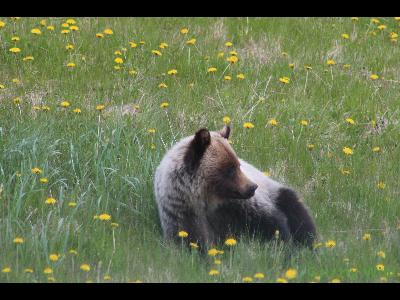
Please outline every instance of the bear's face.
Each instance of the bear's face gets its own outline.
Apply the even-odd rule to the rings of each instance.
[[[227,140],[230,134],[230,128],[226,126],[221,131],[215,132],[210,132],[206,129],[201,129],[197,131],[193,139],[190,143],[184,157],[184,161],[187,168],[188,172],[199,172],[205,179],[201,181],[207,186],[201,187],[207,191],[208,195],[218,199],[247,199],[253,196],[258,186],[244,175],[240,168],[240,163],[234,151]]]

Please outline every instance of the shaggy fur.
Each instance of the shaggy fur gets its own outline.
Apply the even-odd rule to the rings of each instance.
[[[241,234],[246,233],[256,236],[264,240],[272,239],[277,229],[281,239],[293,241],[304,245],[311,246],[316,234],[314,222],[303,202],[299,199],[294,191],[271,179],[248,163],[238,158],[232,148],[227,141],[230,133],[230,128],[225,126],[220,132],[210,132],[206,129],[200,129],[195,135],[184,138],[170,149],[165,155],[156,171],[154,184],[155,188],[155,194],[164,235],[166,239],[179,241],[178,232],[184,230],[190,234],[185,241],[198,243],[201,248],[221,243],[228,237],[238,238]]]

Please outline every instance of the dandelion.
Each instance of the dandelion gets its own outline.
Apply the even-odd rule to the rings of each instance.
[[[109,275],[105,275],[103,278],[103,280],[108,281],[112,280],[111,276]]]
[[[310,65],[306,65],[303,67],[307,70],[312,70],[312,66]]]
[[[380,22],[378,19],[374,18],[373,17],[370,21],[375,24],[379,24]]]
[[[17,53],[21,52],[21,49],[17,47],[13,47],[8,50],[13,53]]]
[[[38,28],[33,28],[31,31],[32,34],[38,35],[42,34],[41,30]]]
[[[273,118],[269,120],[268,123],[269,125],[273,126],[277,126],[278,125],[278,121],[274,118]]]
[[[66,108],[70,106],[70,102],[68,101],[62,101],[60,104],[61,107]]]
[[[49,257],[50,260],[54,262],[57,261],[58,261],[58,260],[60,256],[59,254],[50,254]]]
[[[225,241],[225,245],[229,246],[233,246],[237,244],[237,241],[235,239],[231,238],[230,238]]]
[[[233,78],[229,75],[225,75],[224,78],[224,80],[229,81]]]
[[[111,220],[111,216],[109,214],[105,213],[101,214],[98,216],[99,219],[103,221],[107,221]]]
[[[25,268],[24,271],[24,273],[33,273],[34,272],[32,268]]]
[[[263,279],[265,277],[263,273],[259,272],[255,274],[254,277],[254,278],[259,279]]]
[[[114,33],[112,29],[108,28],[104,30],[103,33],[107,35],[112,35]]]
[[[137,46],[138,45],[134,42],[129,42],[130,47],[132,48],[136,48]]]
[[[381,150],[381,148],[377,146],[376,146],[372,148],[372,151],[376,153],[376,152],[380,152]]]
[[[165,83],[161,83],[157,86],[160,88],[167,88],[168,87]]]
[[[384,251],[381,250],[377,252],[377,255],[382,258],[385,259],[386,256]]]
[[[21,244],[24,243],[24,239],[21,237],[16,237],[15,239],[14,237],[13,243],[17,244]]]
[[[242,280],[243,282],[248,283],[253,281],[253,278],[251,277],[243,277]]]
[[[100,33],[96,33],[95,37],[96,36],[98,38],[104,38],[104,34]]]
[[[187,34],[189,31],[189,29],[187,28],[182,28],[180,31],[181,34]]]
[[[357,268],[353,267],[351,269],[350,267],[350,272],[355,273],[357,272]]]
[[[104,110],[105,106],[106,105],[96,105],[96,110],[100,111]]]
[[[44,274],[52,274],[53,272],[52,268],[48,267],[46,267],[43,271]]]
[[[351,173],[352,172],[348,169],[342,168],[340,170],[343,175],[350,175]]]
[[[238,74],[236,77],[238,78],[236,79],[242,80],[246,77],[245,76],[243,73]]]
[[[154,54],[156,56],[160,56],[163,54],[159,51],[157,50],[153,50],[151,51],[153,55]]]
[[[76,67],[76,64],[72,62],[70,62],[66,65],[68,68],[72,68]]]
[[[353,150],[349,147],[345,147],[344,146],[343,151],[346,155],[352,155],[353,154]]]
[[[233,43],[228,41],[227,43],[226,41],[224,45],[227,47],[232,47],[233,45]]]
[[[67,29],[63,30],[62,29],[61,34],[67,34],[71,31]]]
[[[244,128],[249,129],[254,128],[254,124],[250,122],[245,122],[243,125]]]
[[[349,34],[345,33],[344,33],[340,36],[344,39],[349,39],[350,38]]]
[[[17,97],[13,99],[14,104],[20,104],[21,100],[21,98],[19,97]]]
[[[71,207],[76,207],[77,205],[77,203],[72,201],[68,203],[68,206]]]
[[[285,84],[288,84],[290,82],[290,78],[285,76],[280,78],[279,77],[279,81]]]
[[[215,269],[211,269],[209,272],[210,277],[211,276],[214,276],[219,275],[219,271]]]
[[[69,252],[69,254],[77,256],[75,255],[78,255],[78,252],[74,249],[70,249]]]
[[[167,102],[162,102],[160,105],[161,108],[167,108],[169,105],[169,103]]]
[[[45,203],[49,205],[52,205],[56,204],[57,200],[55,199],[56,198],[50,197],[46,199]]]
[[[276,283],[288,283],[288,281],[284,278],[279,277],[278,279],[277,277]]]
[[[297,277],[297,270],[293,268],[289,268],[285,273],[285,277],[290,280],[291,279],[293,279]]]
[[[292,69],[296,66],[295,65],[294,63],[291,63],[287,66],[290,66],[288,67]]]
[[[377,28],[380,30],[383,30],[387,28],[387,26],[382,24],[381,26],[380,24]]]
[[[352,66],[349,64],[344,64],[343,67],[344,69],[348,69]]]
[[[334,60],[330,59],[327,60],[327,65],[330,66],[335,65],[336,64]]]
[[[222,261],[218,259],[215,259],[214,262],[215,265],[221,265]]]
[[[35,167],[31,169],[31,172],[34,174],[41,174],[42,172],[42,170],[40,168],[36,167]]]
[[[23,61],[30,61],[34,60],[34,57],[32,56],[27,56],[23,58]]]
[[[357,17],[351,17],[351,20],[354,22],[358,21],[360,19]]]
[[[208,250],[208,255],[211,256],[215,256],[220,253],[219,252],[217,249],[213,248]]]
[[[377,188],[380,189],[385,189],[386,185],[384,182],[381,181],[377,183]]]
[[[190,242],[192,243],[189,244],[192,249],[197,249],[199,247],[197,243]]]
[[[215,73],[217,70],[217,68],[213,67],[209,67],[207,71],[209,73]]]
[[[81,109],[80,108],[77,108],[73,109],[74,114],[75,113],[79,113],[77,114],[81,113]]]
[[[10,273],[12,271],[10,267],[5,267],[0,271],[3,273]]]
[[[196,40],[197,39],[193,38],[187,41],[186,42],[187,45],[195,45],[196,41]]]
[[[328,248],[334,248],[336,246],[336,242],[333,240],[329,240],[325,243],[325,247]]]
[[[376,80],[380,77],[376,74],[372,74],[371,76],[370,74],[370,79],[372,80]]]
[[[227,58],[227,61],[231,63],[232,64],[236,63],[237,61],[238,63],[238,59],[239,60],[237,56],[231,56]]]
[[[79,27],[75,25],[71,26],[70,25],[70,30],[74,31],[78,31],[79,29]]]
[[[136,75],[138,72],[136,70],[132,69],[130,71],[129,69],[129,74],[132,75]]]
[[[345,121],[349,124],[354,125],[355,123],[355,121],[351,118],[346,118]]]
[[[118,64],[122,64],[124,62],[122,58],[118,57],[114,59],[114,62]]]
[[[55,27],[51,25],[47,26],[46,29],[50,31],[54,31],[55,29]]]
[[[224,52],[219,52],[217,55],[218,58],[223,58],[224,56]]]
[[[118,225],[120,224],[113,222],[109,224],[111,225],[110,226],[114,229],[120,226]]]
[[[301,119],[300,124],[304,126],[308,126],[309,124],[310,123],[306,120],[302,120]]]
[[[223,122],[224,124],[228,124],[232,121],[231,120],[229,116],[224,116],[223,118]]]
[[[164,42],[162,42],[161,44],[160,42],[159,48],[164,49],[168,47],[168,44]]]
[[[167,74],[170,75],[175,75],[179,72],[175,69],[172,69],[168,71]]]
[[[13,36],[11,39],[11,41],[15,42],[20,41],[20,38],[17,36]]]
[[[377,264],[376,267],[377,270],[380,271],[384,271],[384,265],[382,264]]]
[[[338,278],[334,278],[329,282],[332,283],[341,283],[341,280]]]
[[[150,128],[146,131],[148,131],[148,133],[153,134],[157,131],[156,130],[155,128]]]
[[[1,28],[5,27],[6,23],[2,21],[0,21],[0,28]]]
[[[81,270],[85,272],[89,272],[90,270],[91,269],[89,264],[81,264],[80,267]]]
[[[179,231],[178,234],[179,237],[184,238],[188,237],[189,234],[185,231]]]
[[[368,241],[371,240],[371,234],[367,233],[365,233],[362,238],[364,241]]]

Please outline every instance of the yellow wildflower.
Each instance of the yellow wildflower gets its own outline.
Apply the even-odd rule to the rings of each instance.
[[[345,147],[344,146],[343,151],[346,155],[352,155],[353,154],[353,150],[349,147]]]
[[[16,237],[15,239],[14,237],[13,243],[17,244],[21,244],[24,243],[24,239],[21,237]]]
[[[104,221],[108,221],[111,220],[111,216],[109,214],[105,213],[101,214],[98,216],[100,220]]]
[[[254,128],[254,124],[250,122],[245,122],[243,125],[243,127],[249,129]]]
[[[289,268],[285,273],[285,277],[290,280],[291,279],[293,279],[297,277],[297,270],[293,268]]]
[[[81,270],[85,272],[89,272],[90,270],[91,269],[89,264],[81,264],[80,267]]]
[[[185,231],[179,231],[178,234],[179,237],[184,238],[188,237],[189,234]]]
[[[229,246],[233,246],[237,244],[237,241],[235,239],[231,238],[230,238],[225,241],[225,245]]]

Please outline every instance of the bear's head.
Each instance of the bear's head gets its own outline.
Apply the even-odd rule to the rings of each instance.
[[[229,136],[231,131],[229,126],[225,126],[221,131],[210,131],[204,128],[197,131],[192,139],[189,143],[184,156],[184,163],[188,172],[203,177],[202,181],[206,186],[203,187],[209,195],[214,196],[219,199],[247,199],[253,196],[258,186],[247,177],[241,170],[238,158],[228,141]]]

